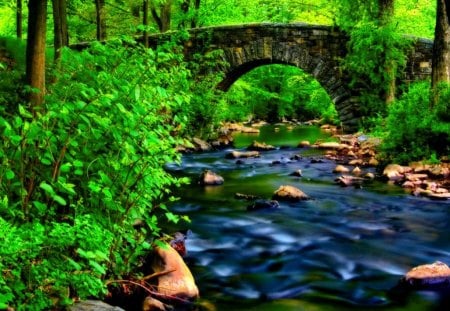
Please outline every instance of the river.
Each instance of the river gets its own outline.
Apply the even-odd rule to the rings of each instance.
[[[194,182],[177,193],[180,199],[171,207],[175,212],[189,216],[192,221],[183,228],[189,230],[187,242],[188,255],[185,259],[192,271],[203,299],[214,304],[218,311],[260,310],[440,310],[449,306],[449,298],[432,291],[416,291],[400,297],[391,295],[391,290],[408,270],[417,265],[439,261],[450,263],[450,201],[435,201],[407,194],[398,186],[375,181],[366,183],[360,188],[338,186],[333,180],[339,176],[332,173],[335,163],[326,159],[312,163],[311,158],[322,158],[315,150],[295,147],[301,140],[327,139],[327,135],[312,127],[298,127],[290,130],[282,126],[277,130],[272,125],[261,129],[259,136],[240,134],[235,139],[236,150],[245,149],[254,139],[282,147],[276,150],[264,152],[260,158],[244,160],[242,164],[225,157],[228,150],[183,155],[182,164],[168,167],[176,174],[191,177]],[[280,185],[291,185],[299,188],[314,199],[295,203],[281,203],[279,209],[247,211],[249,202],[233,198],[236,192],[255,195],[268,199]],[[224,177],[225,183],[220,186],[202,187],[195,182],[204,169],[210,169]],[[303,177],[294,177],[289,174],[299,169],[303,170]],[[302,155],[299,160],[290,160],[294,155]]]

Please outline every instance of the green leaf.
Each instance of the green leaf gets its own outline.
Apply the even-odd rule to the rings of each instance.
[[[41,183],[39,187],[44,190],[47,194],[52,195],[56,194],[55,193],[55,192],[52,186],[44,182],[41,182]]]
[[[70,163],[65,163],[60,166],[60,171],[64,173],[65,173],[69,172],[72,166],[72,164]]]
[[[67,205],[67,203],[65,199],[58,195],[54,195],[53,197],[52,195],[52,199],[56,201],[59,204],[63,206]]]
[[[5,176],[7,180],[11,180],[15,177],[15,173],[12,170],[8,169],[5,174]]]
[[[92,260],[89,261],[90,266],[94,269],[94,272],[96,272],[102,275],[106,273],[106,269],[102,266],[96,262]]]
[[[23,117],[31,119],[33,118],[32,114],[28,111],[21,105],[19,103],[19,114]]]

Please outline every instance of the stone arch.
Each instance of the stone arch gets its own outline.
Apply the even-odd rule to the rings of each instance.
[[[249,51],[258,51],[258,49],[245,48],[234,48],[224,49],[224,59],[230,66],[223,70],[225,75],[224,79],[219,83],[218,88],[226,92],[232,84],[244,74],[259,66],[274,64],[283,64],[297,67],[317,80],[329,95],[334,104],[340,119],[344,131],[352,131],[357,130],[359,113],[358,99],[348,87],[348,79],[339,70],[334,61],[316,56],[311,56],[308,51],[294,45],[281,44],[275,45],[268,51],[272,51],[271,55],[265,55],[265,57],[249,53]]]

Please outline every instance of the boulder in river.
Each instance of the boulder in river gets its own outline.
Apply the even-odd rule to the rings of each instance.
[[[249,158],[255,158],[260,156],[260,153],[257,151],[250,151],[244,152],[238,151],[234,150],[236,151],[232,151],[226,155],[226,158],[230,159]]]
[[[158,276],[157,293],[166,299],[176,298],[177,299],[193,300],[199,297],[199,292],[191,272],[177,251],[167,244],[165,247],[154,247],[155,258],[152,264],[153,272],[161,274]]]
[[[309,141],[305,140],[303,141],[301,141],[298,145],[297,147],[302,148],[306,147],[310,147],[311,145],[311,143]]]
[[[252,211],[267,209],[275,209],[280,207],[279,202],[275,200],[271,200],[257,199],[259,200],[255,200],[252,204],[247,207],[247,210]]]
[[[425,289],[427,288],[450,287],[450,268],[444,263],[437,261],[435,263],[422,265],[415,267],[406,274],[402,281],[408,285],[417,288]]]
[[[273,200],[288,201],[297,201],[306,200],[310,199],[310,197],[304,193],[304,192],[297,188],[293,186],[287,185],[283,185],[278,188],[275,192],[272,198]]]
[[[210,170],[206,170],[201,174],[199,183],[202,185],[220,185],[224,183],[224,178],[222,177]]]
[[[267,144],[263,142],[261,143],[262,142],[253,141],[251,145],[247,147],[248,150],[255,151],[267,151],[274,150],[277,148],[275,147]]]
[[[350,171],[349,168],[346,167],[342,165],[338,165],[333,169],[333,173],[348,173]]]
[[[299,169],[295,171],[290,174],[290,176],[298,177],[302,177],[302,171],[303,170]]]

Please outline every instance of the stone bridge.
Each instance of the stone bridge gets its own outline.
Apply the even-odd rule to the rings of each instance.
[[[314,77],[328,93],[334,103],[345,131],[357,130],[359,118],[359,92],[349,88],[349,78],[340,65],[347,52],[346,47],[349,38],[346,34],[330,26],[302,24],[281,24],[263,23],[261,24],[250,24],[201,28],[190,30],[190,38],[184,43],[185,53],[188,58],[195,53],[206,53],[215,50],[223,50],[223,60],[229,63],[229,67],[224,66],[216,68],[224,73],[224,78],[218,87],[225,91],[240,77],[247,72],[259,66],[271,64],[283,64],[295,66]],[[408,56],[407,64],[400,83],[404,83],[429,77],[431,73],[432,46],[434,42],[424,39],[416,39],[414,47]],[[157,44],[161,37],[153,36],[151,40],[151,45]]]

